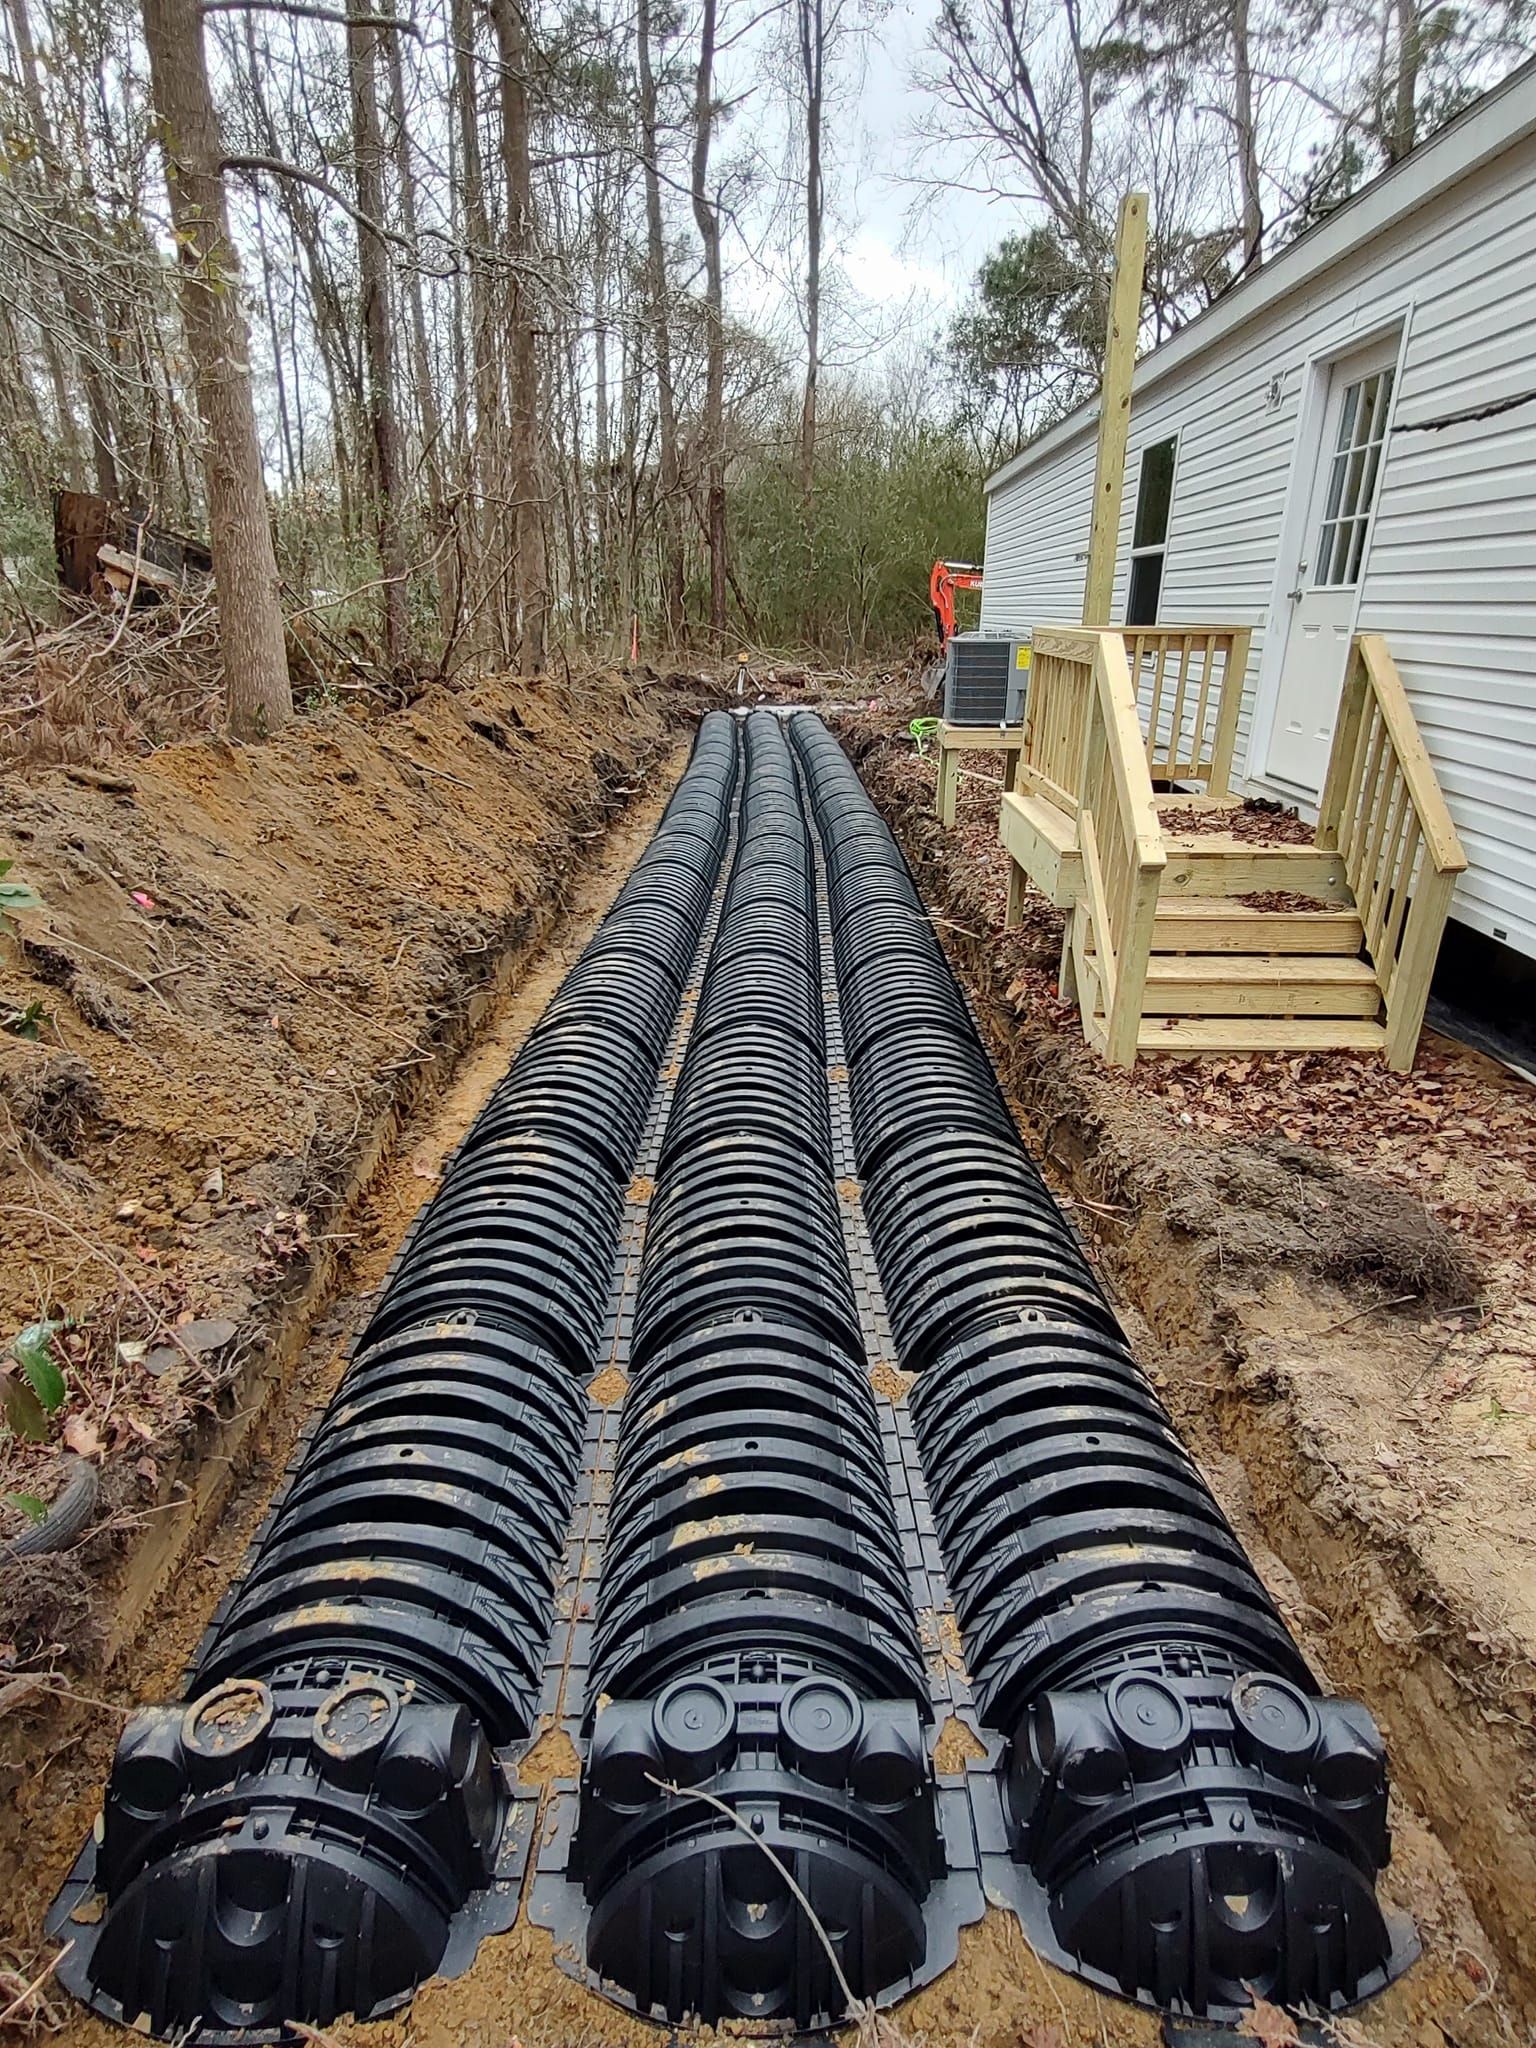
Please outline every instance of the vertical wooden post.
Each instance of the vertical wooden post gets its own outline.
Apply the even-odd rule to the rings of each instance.
[[[1346,794],[1351,780],[1368,688],[1366,667],[1358,635],[1352,640],[1318,813],[1314,842],[1319,849],[1338,852]]]
[[[1011,931],[1017,928],[1021,920],[1027,885],[1027,878],[1023,869],[1010,855],[1008,861],[1008,885],[1005,911],[1004,930]]]
[[[1231,776],[1251,644],[1251,628],[1238,628],[1232,634],[1222,675],[1222,692],[1217,714],[1206,795],[1224,798],[1230,794]]]
[[[1110,624],[1132,389],[1144,270],[1149,196],[1135,191],[1122,198],[1118,222],[1115,270],[1112,284],[1101,393],[1092,520],[1082,617],[1084,626],[1101,627]]]
[[[942,728],[938,742],[938,767],[935,812],[944,828],[950,828],[954,826],[959,763],[958,751],[947,746]]]

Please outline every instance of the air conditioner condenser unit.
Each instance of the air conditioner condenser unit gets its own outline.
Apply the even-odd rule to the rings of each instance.
[[[945,650],[943,713],[946,722],[959,726],[1017,726],[1022,720],[1031,662],[1031,647],[1029,637],[1006,637],[968,633],[952,635]]]

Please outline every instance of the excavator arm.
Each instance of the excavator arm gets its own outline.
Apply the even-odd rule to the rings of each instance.
[[[959,591],[980,591],[982,587],[982,571],[974,564],[939,560],[933,566],[930,581],[930,601],[934,614],[941,656],[956,628],[955,597]]]

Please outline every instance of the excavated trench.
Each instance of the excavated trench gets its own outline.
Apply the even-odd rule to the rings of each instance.
[[[1028,1158],[899,853],[818,720],[713,715],[654,840],[456,1152],[402,1246],[345,1370],[177,1689],[127,1722],[108,1779],[105,1808],[55,1906],[62,1982],[105,2014],[178,2039],[245,2040],[401,2009],[424,1978],[479,1975],[547,1927],[588,2032],[555,2020],[547,2039],[628,2040],[632,2026],[590,1991],[654,2020],[820,2030],[928,1984],[911,2011],[965,2013],[942,1973],[973,1974],[1006,1915],[1068,2024],[1041,1956],[1095,1988],[1187,2020],[1234,2021],[1252,1994],[1336,2014],[1401,1975],[1415,1938],[1376,1880],[1389,1855],[1384,1757],[1369,1713],[1326,1695],[1133,1359],[1089,1262]],[[1430,2046],[1497,2037],[1436,1960],[1372,2006]],[[425,1994],[400,2040],[466,2039],[449,1986]],[[1083,2034],[1145,2039],[1132,2009],[1096,2000]],[[517,2006],[501,2015],[527,2044],[540,2037]]]

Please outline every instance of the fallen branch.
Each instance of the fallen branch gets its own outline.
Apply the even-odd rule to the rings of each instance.
[[[230,12],[272,12],[295,18],[315,20],[348,27],[369,28],[406,34],[419,42],[423,40],[420,28],[412,19],[365,13],[352,13],[315,4],[302,4],[302,0],[201,0],[199,12],[204,16]]]
[[[67,1942],[49,1961],[42,1970],[0,2013],[0,2026],[5,2025],[14,2019],[31,2000],[36,1997],[73,1946],[73,1942]]]
[[[474,794],[474,786],[447,771],[441,770],[421,761],[404,750],[380,739],[379,744],[382,750],[427,775],[435,776]]]
[[[1417,1298],[1416,1292],[1410,1291],[1391,1298],[1374,1301],[1326,1326],[1319,1334],[1325,1336],[1334,1334],[1357,1321],[1378,1311],[1405,1304]]]

